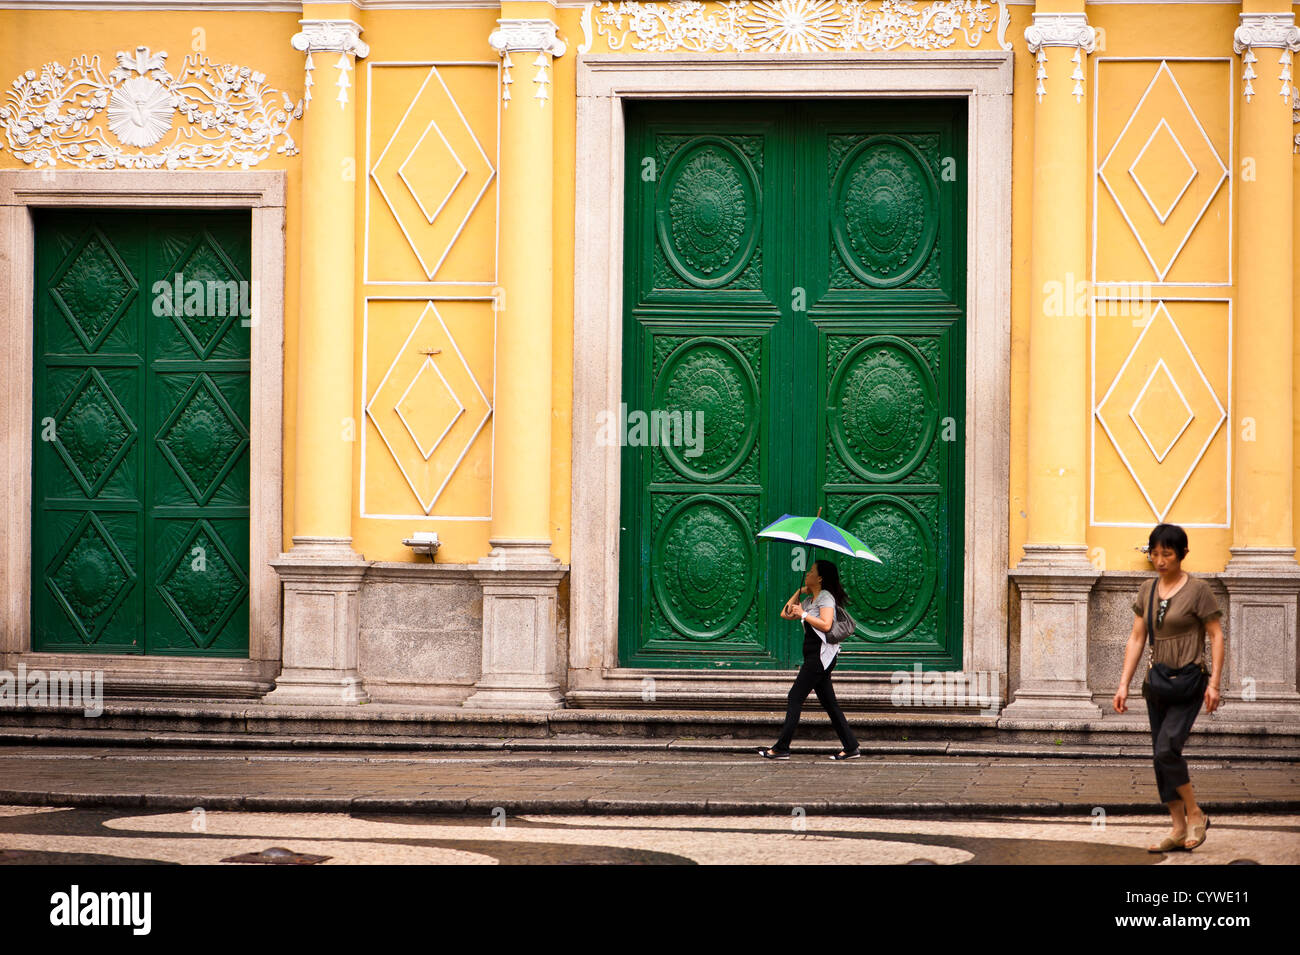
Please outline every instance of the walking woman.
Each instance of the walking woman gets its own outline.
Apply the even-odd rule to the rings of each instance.
[[[805,575],[804,584],[787,602],[780,615],[785,620],[802,620],[804,627],[803,664],[788,695],[787,715],[779,739],[772,748],[759,750],[759,755],[771,759],[789,759],[789,747],[799,720],[802,706],[810,690],[815,690],[818,700],[827,712],[843,746],[839,754],[829,757],[834,760],[856,759],[861,756],[857,741],[835,697],[830,675],[835,665],[841,645],[827,643],[826,636],[832,627],[836,606],[847,606],[848,599],[841,584],[837,566],[829,560],[817,560]],[[805,592],[809,595],[799,603],[794,602]]]
[[[1123,671],[1113,702],[1116,713],[1125,713],[1129,686],[1147,643],[1151,645],[1149,667],[1163,663],[1172,671],[1197,663],[1200,667],[1199,684],[1190,699],[1177,703],[1159,697],[1150,685],[1150,669],[1142,687],[1151,726],[1156,782],[1160,800],[1167,805],[1173,822],[1170,834],[1147,850],[1154,853],[1194,849],[1204,843],[1210,820],[1197,804],[1182,751],[1203,701],[1208,714],[1220,706],[1220,685],[1224,656],[1224,640],[1219,617],[1223,614],[1208,583],[1181,570],[1181,562],[1189,550],[1187,534],[1180,526],[1161,523],[1150,532],[1148,554],[1159,576],[1143,583],[1132,605],[1135,617],[1124,658]],[[1210,670],[1206,671],[1204,644],[1208,633],[1212,648]],[[1154,639],[1148,640],[1149,627]]]

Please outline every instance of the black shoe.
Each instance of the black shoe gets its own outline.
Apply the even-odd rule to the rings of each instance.
[[[790,759],[790,751],[779,751],[769,748],[758,750],[759,755],[768,759]]]
[[[860,749],[856,749],[851,753],[837,753],[829,757],[830,759],[838,761],[860,758],[862,756]]]

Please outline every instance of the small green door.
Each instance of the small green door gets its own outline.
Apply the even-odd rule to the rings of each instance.
[[[36,217],[32,587],[33,649],[47,651],[247,657],[248,651],[250,332],[250,217],[246,211],[40,211]]]
[[[965,355],[965,110],[962,102],[749,102],[633,103],[627,113],[622,490],[620,553],[620,664],[627,666],[788,668],[799,665],[803,632],[776,613],[800,582],[789,544],[756,541],[756,531],[783,513],[822,514],[868,541],[883,565],[825,553],[840,566],[860,628],[842,651],[840,668],[960,667]]]

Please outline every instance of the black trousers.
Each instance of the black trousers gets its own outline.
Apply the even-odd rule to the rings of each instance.
[[[1154,693],[1147,693],[1146,701],[1152,734],[1155,775],[1160,801],[1166,803],[1182,799],[1176,789],[1190,781],[1187,764],[1181,752],[1203,703],[1203,694],[1199,694],[1190,701],[1170,704],[1160,700]]]
[[[846,753],[853,753],[858,747],[858,743],[836,699],[830,675],[839,659],[834,660],[829,669],[824,669],[818,653],[809,654],[805,653],[803,662],[787,698],[787,714],[780,736],[774,748],[778,751],[788,750],[800,717],[802,707],[810,691],[815,691],[819,701],[827,713]]]

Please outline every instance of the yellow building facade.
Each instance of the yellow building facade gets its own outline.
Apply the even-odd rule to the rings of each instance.
[[[4,666],[102,665],[109,691],[258,698],[271,702],[436,704],[483,708],[771,706],[783,700],[794,650],[773,611],[797,584],[796,559],[752,542],[762,525],[806,507],[875,531],[885,569],[852,571],[867,623],[840,692],[850,704],[888,706],[901,668],[986,676],[1006,725],[1098,720],[1118,678],[1151,527],[1176,522],[1192,540],[1185,569],[1211,579],[1227,613],[1226,718],[1297,721],[1296,346],[1300,30],[1285,0],[1215,3],[755,0],[697,3],[192,0],[0,2],[0,188],[5,384]],[[629,411],[696,407],[737,447],[733,462],[629,449]],[[184,302],[190,279],[249,290],[239,321],[159,311],[159,301]]]

